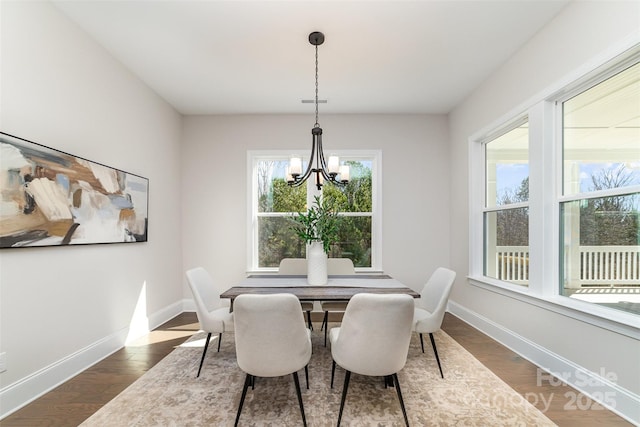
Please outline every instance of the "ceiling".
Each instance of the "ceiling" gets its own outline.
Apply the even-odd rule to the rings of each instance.
[[[178,111],[187,114],[280,113],[313,113],[314,105],[300,102],[315,97],[315,49],[308,41],[309,32],[322,31],[327,39],[319,48],[319,98],[328,100],[319,107],[321,113],[448,113],[516,52],[570,2],[565,0],[435,1],[300,1],[74,0],[52,0],[58,8]]]

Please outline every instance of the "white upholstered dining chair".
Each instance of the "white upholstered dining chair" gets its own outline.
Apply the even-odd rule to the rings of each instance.
[[[329,258],[327,268],[329,275],[355,275],[355,268],[352,260],[348,258]],[[347,301],[320,301],[321,310],[324,312],[321,328],[321,332],[324,329],[325,334],[324,341],[325,348],[327,343],[328,317],[330,312],[344,313],[347,305]]]
[[[278,274],[285,275],[307,275],[307,262],[306,258],[283,258],[280,262],[278,272]]]
[[[285,258],[280,261],[278,274],[283,275],[307,275],[307,258]],[[348,258],[328,258],[327,263],[327,271],[329,275],[351,275],[355,274],[355,268],[352,260]],[[320,301],[320,308],[324,313],[321,329],[325,331],[325,338],[324,343],[326,347],[327,335],[327,326],[329,312],[344,312],[347,302],[345,301]],[[301,301],[302,310],[306,312],[309,329],[313,330],[311,318],[311,313],[315,307],[313,301]]]
[[[337,426],[339,427],[344,407],[351,373],[369,376],[380,376],[385,378],[387,384],[394,382],[406,425],[409,425],[397,373],[405,366],[412,332],[412,323],[414,311],[414,302],[411,296],[403,294],[375,294],[361,293],[352,297],[348,304],[340,327],[332,328],[329,334],[333,361],[331,379],[332,389],[336,364],[346,370]]]
[[[197,316],[200,326],[203,331],[207,332],[207,336],[200,363],[197,375],[199,377],[208,347],[212,334],[217,332],[218,336],[218,353],[220,350],[220,345],[223,333],[233,331],[234,327],[233,320],[233,314],[230,312],[229,305],[221,302],[220,293],[209,274],[202,266],[188,270],[186,273],[187,280],[193,295]]]
[[[294,381],[303,422],[306,427],[306,420],[297,371],[304,368],[308,388],[308,365],[312,352],[310,332],[305,326],[298,298],[294,294],[282,293],[278,294],[246,294],[238,296],[234,302],[236,352],[238,366],[245,372],[246,376],[235,422],[237,427],[248,386],[254,382],[254,377],[274,377],[292,374]]]
[[[455,272],[446,268],[441,267],[435,270],[421,291],[421,297],[415,300],[415,305],[413,330],[419,334],[422,351],[424,353],[423,333],[428,333],[430,338],[436,359],[442,378],[444,378],[440,360],[438,355],[433,333],[440,330],[453,284],[456,276]]]
[[[279,264],[278,275],[307,275],[307,262],[306,258],[283,258]],[[301,310],[306,313],[309,330],[313,330],[313,327],[311,317],[311,313],[314,309],[314,305],[313,301],[300,301]]]

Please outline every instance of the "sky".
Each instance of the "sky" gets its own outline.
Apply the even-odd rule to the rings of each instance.
[[[529,174],[529,166],[525,163],[516,163],[512,164],[496,164],[496,189],[498,195],[503,194],[507,190],[513,191],[519,188],[522,182]]]
[[[525,163],[516,163],[512,164],[496,164],[496,176],[497,194],[503,194],[506,189],[513,191],[518,189],[521,183],[529,174],[529,166]],[[623,165],[622,163],[580,163],[580,186],[581,192],[591,191],[593,186],[591,178],[593,174],[597,174],[600,170],[605,169],[614,170]],[[640,162],[629,162],[624,165],[626,170],[632,174],[632,180],[629,185],[640,185]]]

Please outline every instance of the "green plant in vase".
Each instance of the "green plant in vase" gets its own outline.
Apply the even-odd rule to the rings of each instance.
[[[299,212],[291,217],[294,222],[292,228],[298,236],[308,244],[316,242],[321,242],[325,253],[329,253],[332,244],[336,243],[338,238],[338,227],[337,220],[338,212],[334,209],[335,204],[334,200],[327,198],[321,201],[319,196],[315,196],[313,205],[309,208],[307,212]]]

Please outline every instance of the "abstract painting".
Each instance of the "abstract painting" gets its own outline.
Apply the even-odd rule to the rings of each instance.
[[[148,222],[148,179],[58,151],[30,141],[0,132],[0,248],[134,242],[146,242]]]

